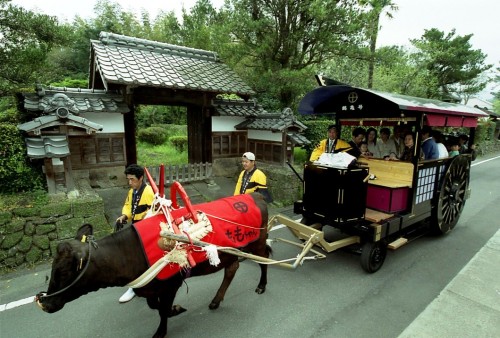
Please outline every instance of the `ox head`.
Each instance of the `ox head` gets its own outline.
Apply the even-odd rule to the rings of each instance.
[[[41,292],[36,295],[35,300],[39,307],[49,313],[56,312],[63,308],[66,303],[75,299],[88,292],[82,289],[75,281],[85,272],[84,269],[89,258],[89,244],[84,240],[93,234],[93,229],[91,225],[85,224],[78,229],[77,234],[73,240],[59,243],[55,257],[52,264],[51,276],[47,292]]]

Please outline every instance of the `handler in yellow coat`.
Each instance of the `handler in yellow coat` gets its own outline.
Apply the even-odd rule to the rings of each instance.
[[[345,141],[338,138],[338,131],[336,125],[330,125],[328,128],[328,138],[321,140],[319,144],[313,151],[310,157],[310,161],[314,161],[318,160],[323,153],[328,152],[328,153],[341,152],[349,151],[351,149],[351,145]]]
[[[267,181],[266,175],[259,169],[257,169],[255,162],[255,156],[252,152],[247,152],[242,155],[242,165],[244,170],[240,174],[235,188],[234,195],[245,194],[249,194],[257,191],[263,195],[266,202],[271,204],[272,199],[270,194],[266,185]]]
[[[117,218],[116,222],[122,224],[130,220],[132,224],[143,219],[150,208],[153,202],[155,196],[152,187],[144,182],[144,168],[136,164],[131,164],[125,169],[125,173],[130,189],[127,195],[122,211],[122,215]],[[119,299],[120,304],[130,301],[135,295],[133,289],[129,288]]]

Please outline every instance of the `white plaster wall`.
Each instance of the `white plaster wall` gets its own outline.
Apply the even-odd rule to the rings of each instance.
[[[278,132],[274,133],[270,131],[254,130],[248,130],[248,139],[253,139],[271,141],[281,142],[282,140],[282,134]]]
[[[103,130],[97,133],[124,133],[124,119],[122,113],[101,113],[89,112],[79,115],[82,117],[87,119],[92,122],[100,124],[103,126]]]
[[[212,119],[212,131],[215,132],[230,132],[235,131],[234,126],[246,120],[242,117],[215,116],[213,116]]]

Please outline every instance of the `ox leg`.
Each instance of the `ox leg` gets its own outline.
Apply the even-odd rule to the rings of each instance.
[[[259,283],[255,291],[258,294],[262,294],[265,292],[267,283],[267,265],[263,264],[259,264],[261,271],[261,275]]]
[[[224,298],[225,294],[235,275],[239,267],[239,263],[236,258],[232,263],[225,267],[224,272],[224,277],[222,283],[213,299],[208,307],[212,310],[217,309]]]
[[[160,302],[158,297],[154,296],[156,297],[148,297],[147,299],[147,303],[150,308],[155,310],[159,310],[159,306]],[[169,317],[173,317],[178,315],[188,310],[184,308],[181,305],[177,304],[172,306],[171,313],[170,311]]]
[[[158,309],[160,317],[160,323],[157,330],[153,336],[153,338],[162,338],[166,337],[167,331],[167,325],[168,317],[175,316],[181,312],[174,313],[172,312],[176,312],[176,307],[173,307],[173,303],[175,298],[176,293],[180,286],[180,284],[175,286],[171,286],[171,289],[164,293],[159,296]]]
[[[259,283],[255,291],[258,294],[262,294],[265,292],[267,283],[267,277],[268,265],[264,264],[259,264],[261,271],[261,275]],[[270,256],[271,252],[272,251],[270,247],[266,245],[264,253],[262,257],[268,258]]]

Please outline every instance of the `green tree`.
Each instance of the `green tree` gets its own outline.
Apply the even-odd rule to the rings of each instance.
[[[493,95],[493,108],[495,113],[500,114],[500,67],[495,68],[495,73],[493,81],[494,82],[493,87],[493,92],[490,93]]]
[[[182,12],[182,20],[183,24],[180,28],[180,32],[183,45],[206,50],[215,50],[216,48],[212,43],[214,39],[213,33],[218,23],[218,14],[211,4],[210,0],[198,0],[188,13],[183,7]]]
[[[376,46],[378,37],[379,29],[380,17],[384,11],[388,18],[392,18],[392,11],[398,10],[398,7],[390,0],[360,0],[360,3],[363,4],[368,5],[370,9],[368,13],[368,22],[367,33],[369,41],[369,48],[368,75],[367,88],[373,88],[373,80],[374,70],[376,59]]]
[[[346,0],[342,1],[328,0],[321,1],[311,0],[229,0],[223,10],[227,18],[224,24],[228,29],[233,40],[230,47],[224,56],[229,60],[231,66],[239,72],[262,97],[269,96],[269,103],[276,99],[280,107],[272,107],[277,109],[294,105],[297,98],[314,85],[313,79],[311,75],[313,67],[336,55],[348,55],[356,45],[365,38],[363,32],[363,14],[357,0]],[[311,78],[310,82],[304,81],[304,78]]]
[[[472,34],[462,36],[456,35],[454,28],[450,33],[446,34],[434,28],[426,30],[421,38],[411,40],[412,44],[419,49],[418,55],[419,61],[429,72],[432,77],[436,79],[436,86],[429,86],[426,97],[448,100],[457,94],[461,99],[464,95],[471,95],[477,93],[486,87],[486,82],[479,79],[481,74],[493,66],[485,64],[486,55],[479,50],[473,50],[470,41]]]
[[[161,12],[158,14],[153,22],[149,38],[154,41],[160,41],[177,45],[182,45],[181,28],[178,20],[174,12],[172,11],[167,13]]]
[[[0,44],[3,48],[0,48],[0,95],[4,94],[17,88],[31,86],[38,81],[43,81],[46,75],[47,65],[47,56],[54,47],[66,43],[65,30],[59,24],[55,17],[33,13],[15,5],[11,5],[9,0],[0,0]]]
[[[428,87],[436,85],[434,79],[425,68],[419,66],[414,54],[402,47],[394,46],[388,46],[377,49],[377,61],[375,71],[374,82],[373,87],[378,90],[419,97],[426,97]]]

